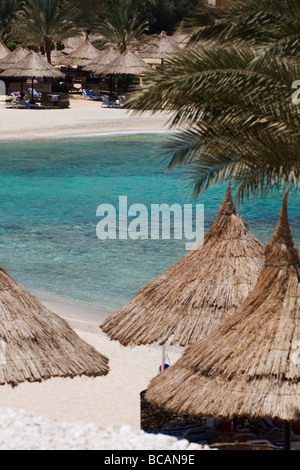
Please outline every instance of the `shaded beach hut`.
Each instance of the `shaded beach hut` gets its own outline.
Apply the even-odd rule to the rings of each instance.
[[[230,419],[240,416],[251,418],[277,418],[284,421],[285,439],[285,448],[290,448],[290,422],[300,420],[300,406],[299,401],[300,385],[300,261],[298,249],[294,244],[288,221],[287,208],[287,196],[285,194],[278,224],[265,250],[265,263],[255,287],[237,311],[206,338],[189,346],[177,363],[151,382],[146,395],[147,399],[154,405],[176,413]]]
[[[25,79],[31,78],[32,82],[32,102],[34,102],[33,91],[33,82],[35,78],[63,78],[65,75],[58,71],[50,64],[44,59],[38,56],[34,51],[30,51],[21,61],[5,69],[4,71],[0,73],[0,77],[11,77]]]
[[[151,45],[140,51],[139,56],[145,59],[160,59],[162,64],[164,63],[164,60],[181,51],[181,49],[179,45],[167,36],[167,35],[164,31],[160,36],[158,40]]]
[[[71,377],[80,376],[95,377],[107,375],[109,371],[107,358],[79,337],[66,321],[50,311],[44,306],[28,291],[16,283],[1,266],[0,269],[0,385],[7,384],[14,387],[26,381],[31,382],[40,382],[55,377]]]
[[[103,322],[100,327],[112,340],[116,340],[125,346],[141,345],[155,343],[164,344],[169,340],[172,345],[185,346],[206,336],[210,331],[219,326],[223,320],[234,313],[254,287],[264,261],[264,245],[252,235],[247,226],[236,210],[232,200],[231,189],[229,185],[214,224],[204,238],[204,244],[189,252],[167,271],[139,290],[130,302]]]
[[[131,51],[128,50],[118,56],[113,60],[106,65],[98,68],[98,73],[103,75],[128,76],[140,76],[152,67],[144,61],[138,57]],[[128,84],[129,77],[127,80],[127,88]]]
[[[10,52],[10,51],[4,43],[2,39],[0,39],[0,60],[6,59],[5,58]]]
[[[92,61],[97,59],[101,55],[101,51],[93,46],[93,45],[87,37],[86,39],[79,47],[68,54],[64,59],[62,65],[71,66],[85,67],[87,65]]]

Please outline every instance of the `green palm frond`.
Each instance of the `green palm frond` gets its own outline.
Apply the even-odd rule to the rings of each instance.
[[[123,7],[117,5],[111,9],[106,19],[98,29],[99,33],[103,36],[103,45],[107,47],[114,47],[122,53],[126,51],[129,47],[134,48],[139,44],[148,40],[148,38],[145,34],[149,27],[147,20],[140,22],[138,19],[138,11],[130,9],[130,4],[127,2],[123,8]]]
[[[232,6],[224,16],[220,22],[201,28],[195,26],[195,30],[191,37],[190,43],[202,41],[215,40],[233,43],[252,45],[256,46],[261,45],[269,48],[269,53],[284,55],[289,54],[294,56],[300,53],[299,42],[294,43],[292,50],[290,47],[296,35],[299,35],[300,25],[300,2],[297,0],[275,0],[271,1],[263,0],[249,0],[243,1],[239,0],[233,2]]]
[[[54,47],[55,44],[71,36],[78,34],[78,28],[76,23],[76,19],[78,15],[78,8],[66,0],[28,0],[23,8],[18,12],[16,22],[12,31],[12,37],[23,42],[29,41],[36,42],[44,48],[48,55]]]
[[[194,125],[201,118],[203,118],[203,113],[209,114],[210,110],[218,110],[231,107],[233,112],[238,109],[246,111],[252,110],[263,115],[277,112],[274,103],[282,106],[281,114],[286,106],[286,114],[294,115],[296,110],[291,108],[291,87],[293,82],[300,74],[299,66],[294,64],[286,64],[282,61],[274,60],[255,63],[255,54],[249,51],[227,50],[220,49],[214,52],[203,50],[181,53],[168,62],[168,67],[159,67],[146,78],[144,87],[128,101],[137,110],[165,110],[174,111],[173,125],[184,122]]]

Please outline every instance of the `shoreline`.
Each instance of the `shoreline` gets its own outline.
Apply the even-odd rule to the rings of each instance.
[[[155,112],[147,111],[142,113],[124,108],[102,108],[100,102],[88,101],[79,96],[70,98],[70,108],[66,109],[14,109],[4,107],[0,108],[0,141],[2,142],[73,138],[102,136],[107,135],[112,135],[154,133],[172,133],[176,131],[175,128],[171,130],[170,125],[172,114],[167,112]]]
[[[161,348],[158,344],[126,348],[105,335],[99,327],[105,317],[113,313],[103,308],[70,299],[64,299],[47,292],[40,292],[29,289],[49,310],[66,320],[81,338],[93,346],[101,353],[108,357],[110,370],[107,376],[94,378],[78,377],[71,379],[54,378],[41,383],[23,383],[14,389],[8,386],[0,386],[0,395],[1,407],[20,410],[41,415],[48,419],[72,423],[78,421],[97,424],[105,428],[118,427],[128,425],[135,429],[140,429],[140,393],[147,388],[150,381],[157,373],[161,360]],[[71,105],[70,109],[37,110],[0,108],[0,142],[29,141],[36,140],[93,137],[104,135],[113,135],[164,132],[171,132],[167,125],[171,115],[167,113],[145,113],[137,115],[126,109],[116,109],[102,108],[99,102],[86,101],[81,97],[71,98]],[[168,351],[172,364],[180,357],[183,348],[169,347]]]

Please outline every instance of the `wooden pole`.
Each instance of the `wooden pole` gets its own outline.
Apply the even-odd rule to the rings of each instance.
[[[284,450],[291,450],[291,425],[288,421],[284,421],[283,426],[283,446]]]

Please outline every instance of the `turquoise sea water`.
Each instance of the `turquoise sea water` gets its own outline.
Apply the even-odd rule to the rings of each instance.
[[[41,292],[50,299],[62,298],[86,303],[92,307],[111,312],[126,303],[138,289],[160,274],[185,254],[185,240],[99,240],[96,235],[96,226],[100,219],[95,216],[99,204],[108,203],[117,207],[119,196],[127,196],[128,204],[141,203],[148,207],[152,204],[192,203],[182,171],[164,172],[166,163],[154,157],[160,153],[159,147],[166,135],[139,134],[135,135],[108,136],[32,142],[1,142],[0,191],[1,210],[0,225],[0,262],[19,283],[36,293]],[[277,223],[281,200],[275,196],[266,199],[253,201],[239,208],[253,233],[264,241],[268,241]],[[223,198],[226,187],[222,185],[204,193],[196,202],[205,204],[205,230],[207,231],[213,222],[218,206]],[[291,195],[289,201],[289,215],[295,241],[300,248],[300,231],[299,196]]]

